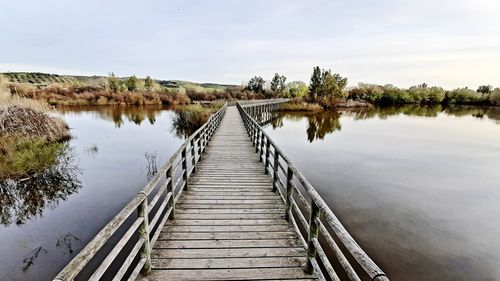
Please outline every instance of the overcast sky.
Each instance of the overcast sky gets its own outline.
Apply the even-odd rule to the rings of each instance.
[[[0,0],[0,71],[37,71],[64,74],[103,75],[113,72],[121,76],[137,75],[143,77],[150,74],[153,78],[240,84],[256,74],[268,79],[276,72],[286,75],[289,80],[309,80],[313,67],[317,65],[348,77],[350,86],[362,82],[408,86],[424,82],[449,88],[468,86],[474,88],[481,84],[500,86],[500,0],[425,0],[303,1],[127,1],[44,1]]]

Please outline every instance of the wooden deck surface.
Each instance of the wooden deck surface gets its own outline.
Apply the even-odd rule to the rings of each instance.
[[[176,208],[175,219],[166,223],[152,252],[152,273],[147,276],[140,276],[139,280],[147,281],[172,280],[282,280],[317,279],[312,275],[308,275],[303,272],[306,254],[292,227],[284,218],[284,206],[278,195],[272,192],[272,181],[270,176],[264,174],[264,166],[252,146],[236,107],[229,107],[224,118],[197,167],[197,172],[190,177],[188,191],[182,195]]]

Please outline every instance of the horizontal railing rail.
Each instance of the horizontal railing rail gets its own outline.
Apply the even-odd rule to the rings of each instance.
[[[267,120],[266,116],[278,109],[280,105],[287,100],[274,100],[266,102],[257,103],[236,104],[239,111],[251,141],[264,164],[264,173],[273,175],[273,191],[277,191],[285,205],[285,216],[293,225],[307,251],[307,263],[304,271],[310,273],[317,272],[324,276],[328,275],[331,280],[341,280],[332,263],[333,257],[326,254],[325,249],[335,257],[337,264],[336,269],[341,268],[350,280],[363,280],[367,279],[359,275],[359,267],[373,281],[388,281],[387,276],[363,250],[348,232],[316,190],[263,129],[256,120]],[[357,265],[350,265],[353,258]],[[346,250],[352,258],[346,256]],[[322,267],[318,264],[318,257]]]
[[[96,255],[112,238],[118,241],[107,254],[102,261],[98,261],[97,269],[88,269],[93,272],[88,280],[100,280],[113,264],[117,270],[113,275],[112,281],[120,280],[128,274],[128,280],[134,280],[140,272],[147,274],[151,271],[151,249],[158,238],[163,226],[168,219],[173,219],[175,215],[175,205],[184,190],[188,189],[188,180],[191,174],[196,172],[196,164],[201,158],[209,141],[220,123],[226,111],[227,103],[210,117],[208,121],[184,141],[184,142],[143,189],[84,247],[54,279],[56,281],[73,281],[90,263],[95,262]],[[118,231],[127,220],[133,220],[132,224],[126,229]],[[124,249],[128,250],[127,256],[118,259],[119,255]],[[125,231],[123,235],[117,237],[113,234]],[[134,244],[131,237],[138,237]],[[137,218],[131,215],[137,213]],[[131,242],[133,246],[126,247]]]

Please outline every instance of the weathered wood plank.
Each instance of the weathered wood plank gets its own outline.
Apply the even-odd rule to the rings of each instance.
[[[207,233],[203,232],[199,233],[195,232],[189,233],[178,233],[166,231],[161,233],[158,239],[161,240],[213,240],[230,239],[235,240],[240,239],[244,240],[271,239],[293,239],[297,238],[296,233],[291,231],[275,232],[211,232]]]
[[[212,259],[208,258],[186,259],[152,259],[152,265],[157,269],[213,269],[236,268],[273,268],[300,267],[305,264],[306,258],[304,257],[267,257],[265,258],[220,258]]]
[[[176,219],[185,220],[233,220],[254,219],[258,220],[267,219],[284,219],[284,213],[269,213],[245,214],[198,214],[184,214],[186,213],[179,214],[179,211],[176,215]]]
[[[251,258],[270,257],[304,257],[306,253],[305,249],[301,247],[299,248],[288,248],[273,248],[269,249],[265,248],[238,248],[216,249],[153,249],[152,254],[152,258],[208,258],[243,257]]]
[[[166,225],[165,228],[172,232],[234,232],[259,232],[259,231],[263,232],[276,231],[280,232],[285,231],[290,231],[292,230],[291,226],[287,225],[239,225],[219,226],[221,225],[213,226],[208,225],[202,226],[191,225],[177,226],[170,226]]]
[[[231,269],[200,269],[178,270],[154,270],[151,275],[144,277],[139,280],[150,281],[179,280],[272,280],[278,278],[315,279],[314,275],[306,274],[301,267],[295,268],[279,268]]]
[[[176,218],[174,221],[167,222],[166,226],[184,226],[188,225],[201,226],[207,226],[224,225],[228,226],[233,225],[270,225],[274,226],[279,225],[289,225],[289,223],[283,219],[258,219],[260,220],[252,219],[239,219],[229,220],[225,219],[215,220],[192,220],[188,219],[188,220]]]
[[[155,249],[177,249],[181,248],[200,249],[227,248],[271,248],[294,247],[298,247],[303,246],[295,239],[270,239],[266,240],[262,239],[260,240],[170,240],[164,241],[164,240],[156,242]]]

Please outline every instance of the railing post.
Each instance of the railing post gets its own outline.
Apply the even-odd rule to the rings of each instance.
[[[140,237],[144,239],[144,243],[141,247],[140,254],[141,259],[145,259],[146,260],[141,270],[142,273],[146,275],[151,272],[151,250],[149,234],[148,208],[147,197],[145,193],[141,192],[144,196],[144,198],[141,203],[138,207],[138,216],[144,218],[139,228],[139,233]]]
[[[308,246],[307,244],[307,262],[305,272],[309,274],[314,274],[314,268],[312,262],[316,257],[317,252],[313,240],[318,238],[319,230],[319,226],[317,220],[320,216],[320,211],[317,205],[313,199],[311,199],[311,209],[309,221]]]
[[[171,166],[167,169],[166,176],[167,180],[170,179],[167,185],[166,191],[167,193],[167,195],[170,191],[172,195],[171,196],[169,202],[167,202],[167,206],[166,207],[167,209],[171,207],[172,207],[172,210],[170,214],[169,219],[172,220],[175,218],[175,199],[174,186],[173,170],[173,166]]]
[[[274,155],[274,160],[273,177],[273,187],[272,191],[275,192],[277,191],[278,174],[279,162],[279,154],[275,146]]]
[[[288,221],[290,219],[291,213],[291,204],[293,193],[293,188],[292,183],[293,177],[293,173],[292,169],[288,166],[287,171],[286,194],[286,204],[285,217]]]
[[[197,141],[198,143],[198,151],[199,159],[201,162],[202,156],[202,136],[203,132],[201,131]]]
[[[260,144],[261,134],[262,134],[260,130],[258,128],[256,137],[255,152],[257,153],[259,152],[259,148]]]
[[[266,144],[265,163],[265,167],[264,172],[265,174],[269,174],[268,168],[269,166],[270,147],[270,141],[271,140],[267,139]]]
[[[181,153],[182,161],[182,166],[183,172],[182,176],[184,183],[184,185],[183,190],[187,190],[188,186],[188,182],[187,159],[187,146],[185,146]]]
[[[261,132],[260,150],[259,158],[259,162],[263,162],[264,153],[265,137],[265,136],[263,132]]]
[[[193,138],[190,142],[191,146],[191,155],[192,159],[193,173],[196,173],[196,153],[194,137]]]

